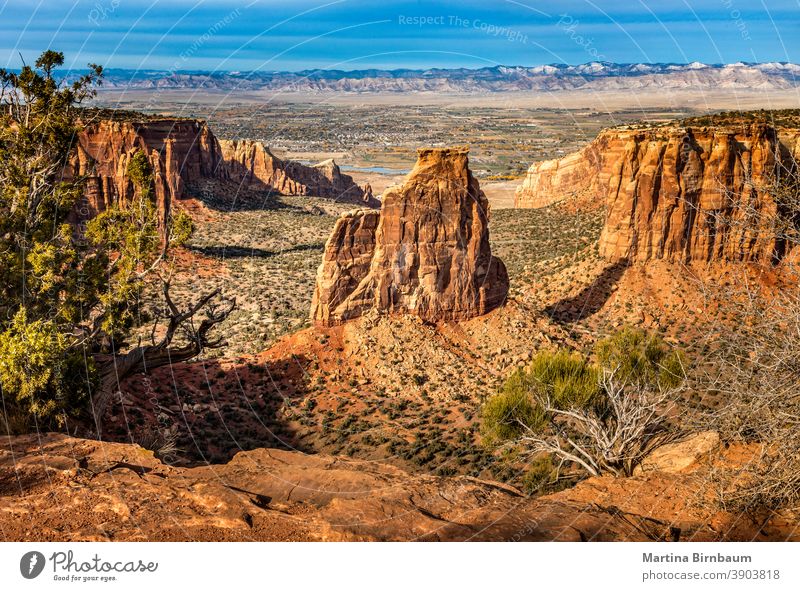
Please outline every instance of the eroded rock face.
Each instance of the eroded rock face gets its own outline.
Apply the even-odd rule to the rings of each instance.
[[[313,166],[281,161],[259,142],[218,140],[203,121],[183,119],[143,119],[139,121],[123,121],[105,120],[87,125],[81,132],[69,173],[86,177],[85,202],[79,205],[75,214],[81,219],[88,219],[115,203],[126,203],[135,195],[135,188],[127,173],[128,164],[132,156],[140,150],[148,154],[154,174],[155,190],[159,214],[162,225],[168,216],[171,203],[184,197],[187,184],[203,179],[219,179],[272,190],[285,195],[313,195],[375,207],[380,204],[372,195],[371,190],[362,189],[331,160]]]
[[[774,265],[792,254],[784,230],[774,227],[779,211],[771,189],[773,175],[777,168],[796,169],[795,160],[800,152],[800,131],[779,129],[763,124],[750,124],[733,127],[702,128],[666,127],[638,130],[608,130],[581,151],[563,159],[533,165],[517,195],[517,206],[534,207],[550,204],[575,193],[606,207],[606,222],[600,241],[600,252],[609,259],[642,261],[657,259],[679,262],[746,261]]]
[[[81,218],[88,219],[116,203],[124,204],[132,199],[136,189],[127,174],[128,163],[137,151],[143,151],[148,155],[153,171],[157,203],[161,224],[166,220],[172,201],[183,198],[186,181],[190,179],[214,177],[220,162],[220,153],[215,137],[201,120],[157,119],[138,122],[104,120],[87,126],[80,132],[77,150],[72,161],[72,171],[87,178],[84,203],[80,204],[78,212]]]
[[[608,183],[609,174],[603,167],[605,162],[615,159],[616,154],[608,152],[619,151],[619,143],[615,141],[611,134],[601,134],[598,138],[577,152],[568,155],[560,159],[554,159],[532,164],[522,185],[515,191],[515,208],[537,208],[572,199],[585,199],[590,202],[597,201],[596,197]]]
[[[380,212],[359,211],[340,217],[327,244],[322,264],[319,269],[311,313],[312,320],[326,325],[335,324],[361,315],[371,309],[384,313],[412,313],[428,321],[460,320],[484,314],[502,304],[508,292],[508,277],[504,264],[491,254],[488,230],[488,201],[468,167],[468,148],[448,148],[444,149],[419,149],[416,165],[402,185],[390,188],[384,193]]]
[[[314,166],[307,166],[293,161],[285,162],[275,156],[260,142],[248,140],[219,140],[223,159],[222,174],[227,179],[235,182],[273,190],[281,194],[302,196],[310,195],[328,198],[343,202],[362,204],[367,207],[376,207],[380,204],[373,196],[371,190],[359,187],[349,175],[344,174],[333,160],[327,160]]]

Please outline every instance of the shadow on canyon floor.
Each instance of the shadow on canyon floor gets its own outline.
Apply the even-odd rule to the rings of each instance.
[[[308,391],[306,371],[309,361],[301,356],[268,362],[224,362],[208,360],[159,368],[149,373],[132,376],[122,384],[121,393],[107,413],[103,440],[138,444],[153,450],[159,458],[168,463],[187,466],[228,462],[237,452],[266,447],[308,452],[297,442],[294,430],[288,426],[289,420],[303,414],[302,400]]]
[[[252,247],[226,246],[196,246],[192,245],[188,246],[189,250],[199,253],[206,256],[220,258],[269,258],[289,253],[310,251],[315,253],[319,253],[323,251],[325,244],[320,242],[315,243],[303,244],[295,245],[282,250],[270,250]]]
[[[271,188],[265,186],[261,188],[248,186],[235,182],[212,179],[205,179],[201,181],[192,183],[187,189],[189,194],[210,209],[222,212],[243,211],[271,211],[284,210],[300,212],[308,212],[306,208],[293,204],[284,202],[281,198],[285,196]]]
[[[621,261],[606,266],[603,270],[591,283],[574,296],[559,301],[545,308],[544,312],[555,321],[561,323],[569,323],[577,321],[592,315],[599,311],[609,299],[622,276],[629,265],[628,261]]]

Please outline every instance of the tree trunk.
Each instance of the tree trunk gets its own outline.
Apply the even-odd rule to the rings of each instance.
[[[102,434],[102,423],[114,395],[119,392],[120,385],[126,377],[139,372],[146,372],[165,365],[187,361],[195,357],[208,348],[214,348],[224,345],[222,339],[209,340],[208,333],[215,325],[225,320],[235,307],[235,300],[229,299],[220,309],[208,303],[221,292],[216,290],[202,297],[194,304],[181,313],[173,303],[168,293],[169,285],[165,284],[164,293],[169,311],[166,334],[158,344],[139,346],[125,353],[112,355],[99,355],[95,358],[100,368],[100,384],[92,399],[92,412],[98,437]],[[183,328],[187,336],[187,344],[172,347],[171,343],[178,328]],[[196,313],[208,304],[206,317],[195,330],[192,320]]]

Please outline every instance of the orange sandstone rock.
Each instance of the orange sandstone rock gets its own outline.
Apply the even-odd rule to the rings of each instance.
[[[259,142],[218,140],[203,121],[186,119],[149,119],[144,117],[140,120],[103,120],[86,125],[79,135],[78,144],[66,175],[79,175],[86,178],[85,201],[75,210],[78,220],[91,218],[115,203],[124,204],[132,199],[136,190],[127,173],[128,164],[136,151],[143,151],[148,155],[154,175],[155,192],[161,225],[165,224],[172,203],[185,197],[186,185],[204,179],[215,179],[234,182],[271,190],[284,195],[312,195],[376,207],[380,204],[372,195],[371,189],[362,189],[331,160],[315,166],[306,166],[296,162],[282,162]]]
[[[338,166],[331,158],[314,166],[307,166],[294,161],[284,162],[271,153],[269,149],[260,142],[248,140],[220,140],[219,144],[222,151],[224,176],[231,181],[273,190],[284,195],[310,195],[328,198],[343,202],[362,204],[367,207],[377,207],[380,203],[373,197],[370,187],[360,188],[349,175],[343,174]]]
[[[726,260],[774,264],[792,255],[790,242],[775,224],[781,214],[770,189],[774,173],[781,168],[795,169],[800,147],[800,131],[777,129],[765,124],[744,124],[731,127],[691,128],[687,127],[656,127],[648,129],[614,129],[603,132],[589,146],[560,160],[534,164],[516,195],[517,207],[537,207],[551,204],[573,195],[606,208],[606,221],[600,240],[600,252],[609,259],[642,261],[660,259],[677,262]]]
[[[419,149],[417,163],[402,185],[390,188],[383,194],[380,213],[360,211],[345,215],[338,221],[328,242],[318,274],[311,314],[312,320],[328,326],[357,317],[372,309],[385,313],[411,313],[429,321],[462,320],[486,313],[504,303],[508,289],[508,276],[503,262],[491,255],[488,230],[488,200],[468,168],[468,148]]]

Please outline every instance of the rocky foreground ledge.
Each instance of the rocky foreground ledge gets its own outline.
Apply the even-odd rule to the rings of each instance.
[[[629,479],[595,478],[560,493],[531,500],[507,485],[464,477],[447,478],[409,474],[397,468],[377,463],[264,448],[238,454],[227,464],[182,469],[165,465],[139,446],[78,439],[54,433],[7,438],[0,445],[0,534],[3,540],[72,541],[103,540],[200,541],[471,540],[497,541],[692,540],[779,540],[800,538],[789,521],[776,518],[757,526],[747,518],[698,508],[696,501],[702,497],[709,454],[714,455],[713,438],[663,449],[642,474]]]

